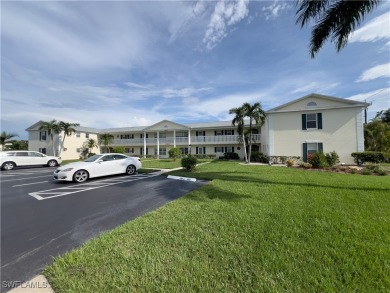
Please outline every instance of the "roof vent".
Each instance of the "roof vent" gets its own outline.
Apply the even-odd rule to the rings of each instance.
[[[308,103],[307,102],[307,107],[317,107],[317,103],[312,101]]]

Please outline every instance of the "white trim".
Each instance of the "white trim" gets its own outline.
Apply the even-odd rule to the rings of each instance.
[[[143,140],[144,146],[143,157],[146,158],[146,133],[144,130],[143,135]]]
[[[173,134],[174,140],[173,138],[174,148],[176,148],[176,131],[174,128],[173,133]]]
[[[161,132],[157,131],[157,159],[161,158],[160,157],[160,140],[159,142],[160,137],[160,133]]]
[[[357,152],[363,152],[364,150],[364,136],[363,117],[363,112],[361,108],[360,109],[356,109],[356,138],[357,148]]]
[[[274,154],[274,137],[273,122],[272,115],[269,115],[268,118],[268,130],[269,148],[269,152],[268,156],[273,156]]]
[[[305,140],[305,143],[320,143],[323,141],[317,140]]]

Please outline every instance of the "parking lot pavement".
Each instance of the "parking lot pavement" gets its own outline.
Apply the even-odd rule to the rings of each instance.
[[[51,263],[52,257],[62,254],[80,245],[89,239],[128,221],[160,207],[169,202],[207,183],[202,181],[192,182],[168,179],[164,176],[153,174],[138,174],[131,176],[118,175],[94,179],[82,184],[67,182],[56,182],[52,177],[55,168],[33,168],[31,169],[18,169],[10,171],[1,171],[1,256],[2,292],[9,291],[2,285],[27,281],[38,274],[45,265]]]

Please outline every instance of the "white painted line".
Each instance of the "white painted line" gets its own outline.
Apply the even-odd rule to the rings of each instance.
[[[170,179],[181,180],[195,182],[196,180],[196,178],[183,177],[171,175],[168,175],[167,178]]]
[[[48,181],[43,181],[41,182],[37,182],[24,184],[16,185],[15,185],[11,187],[16,187],[30,185],[44,183],[50,182]]]
[[[107,182],[111,180],[110,179],[97,182],[92,182],[93,184],[89,183],[81,184],[77,186],[65,187],[58,188],[29,193],[29,195],[39,200],[49,199],[80,192],[86,191],[118,184],[128,182],[149,178],[159,176],[159,174],[155,175],[151,175],[139,177],[130,177],[126,176],[121,178],[128,178],[128,180],[117,181],[113,182]],[[48,197],[44,196],[50,194],[56,194]],[[65,191],[68,189],[73,191]],[[73,190],[77,188],[79,190]],[[100,182],[100,185],[96,185],[99,183]]]
[[[51,176],[49,175],[45,175],[43,176],[30,177],[24,178],[15,179],[5,180],[0,180],[3,182],[9,181],[24,180],[37,178],[46,177]]]

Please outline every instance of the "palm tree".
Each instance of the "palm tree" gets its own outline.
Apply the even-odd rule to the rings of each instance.
[[[242,107],[243,107],[245,115],[245,116],[249,118],[249,146],[248,163],[250,163],[252,148],[252,144],[253,140],[252,139],[252,134],[253,122],[261,127],[264,124],[266,115],[259,102],[257,102],[252,105],[248,103],[244,103]]]
[[[229,110],[229,114],[233,114],[235,115],[231,123],[235,126],[237,123],[237,129],[238,133],[240,136],[240,142],[243,143],[244,153],[244,158],[246,163],[248,163],[248,160],[246,148],[246,143],[244,129],[245,122],[244,124],[245,111],[244,107],[240,107],[236,108],[233,108]]]
[[[99,147],[98,143],[95,139],[91,138],[87,140],[84,144],[85,147],[89,149],[89,153],[91,153],[91,150],[96,147],[98,148]]]
[[[77,123],[70,123],[62,121],[60,121],[59,124],[59,131],[63,131],[64,132],[64,136],[62,140],[60,150],[58,155],[60,155],[62,150],[63,150],[64,144],[64,143],[66,136],[71,136],[74,132],[75,134],[76,130],[74,127],[77,127],[81,125]]]
[[[19,135],[12,133],[7,133],[4,131],[2,131],[0,135],[0,140],[1,148],[3,151],[6,143],[6,141],[7,141],[14,137],[16,137]]]
[[[350,35],[363,20],[366,14],[372,11],[382,0],[346,1],[348,0],[296,0],[296,4],[298,8],[296,13],[298,17],[296,23],[301,25],[301,28],[306,25],[312,20],[317,21],[312,30],[310,43],[309,47],[311,56],[313,59],[315,56],[322,47],[327,39],[331,36],[331,42],[336,44],[337,51],[340,51],[347,43]]]
[[[43,121],[41,126],[40,129],[41,130],[46,130],[50,136],[52,143],[53,156],[57,155],[56,154],[55,150],[54,135],[55,134],[59,134],[60,132],[60,126],[57,122],[56,120],[52,120],[48,122],[47,121]]]
[[[106,148],[106,152],[109,152],[109,146],[114,138],[114,136],[112,134],[108,133],[104,133],[99,135],[99,144],[104,146]]]

